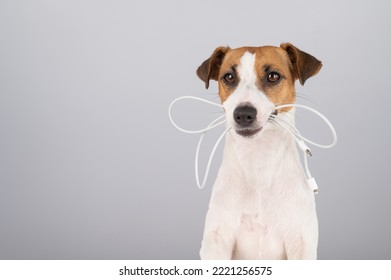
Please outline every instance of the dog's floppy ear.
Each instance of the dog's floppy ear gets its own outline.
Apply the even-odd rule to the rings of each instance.
[[[313,76],[318,73],[322,66],[322,62],[311,55],[307,53],[300,50],[291,44],[287,43],[284,43],[279,46],[286,51],[290,60],[292,64],[294,74],[296,79],[299,79],[301,85],[304,85],[305,81],[309,78]]]
[[[205,86],[207,90],[209,86],[209,81],[210,79],[217,80],[218,78],[219,72],[221,65],[226,53],[227,53],[230,48],[228,47],[217,47],[209,59],[205,60],[198,68],[196,72],[198,76],[201,80],[205,82]]]

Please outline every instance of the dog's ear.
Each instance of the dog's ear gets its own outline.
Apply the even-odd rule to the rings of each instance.
[[[311,55],[307,53],[300,50],[291,44],[287,43],[284,43],[279,46],[286,51],[290,60],[292,64],[294,74],[296,79],[299,79],[301,85],[304,85],[305,81],[309,78],[313,76],[318,73],[322,66],[322,62]]]
[[[204,61],[198,68],[196,72],[198,77],[203,81],[205,82],[205,86],[207,90],[209,86],[209,81],[210,79],[217,80],[218,78],[220,68],[226,53],[227,53],[230,48],[228,47],[219,47],[215,49],[215,50],[211,56],[211,57]]]

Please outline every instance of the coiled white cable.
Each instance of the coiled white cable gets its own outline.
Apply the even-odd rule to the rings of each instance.
[[[174,121],[171,113],[173,105],[180,100],[189,99],[200,101],[212,105],[222,108],[224,107],[220,104],[218,104],[205,99],[192,96],[184,96],[177,98],[170,103],[168,112],[169,114],[169,118],[172,124],[179,130],[185,133],[193,134],[202,133],[198,142],[196,150],[195,161],[195,172],[196,182],[199,189],[203,189],[206,184],[207,179],[209,174],[210,167],[216,150],[221,141],[230,128],[227,128],[220,136],[213,147],[207,163],[207,165],[202,183],[200,183],[199,174],[199,164],[198,164],[200,149],[203,139],[206,133],[210,130],[225,123],[226,124],[225,115],[220,116],[211,122],[206,128],[197,130],[186,130],[178,126]],[[221,122],[220,120],[224,118]]]
[[[170,103],[168,110],[169,114],[169,118],[172,124],[179,130],[185,133],[192,134],[196,134],[206,132],[226,122],[226,120],[220,122],[216,124],[214,124],[215,121],[224,118],[224,115],[219,117],[205,128],[204,129],[196,130],[187,130],[180,127],[175,123],[172,117],[171,111],[174,104],[180,100],[189,99],[200,101],[208,104],[223,108],[222,104],[215,103],[205,99],[197,97],[191,96],[183,96],[175,99]]]
[[[291,107],[303,108],[319,116],[329,127],[333,137],[332,143],[327,145],[317,143],[310,140],[301,135],[297,128],[276,115],[271,114],[269,120],[280,125],[285,129],[292,133],[299,147],[304,152],[304,162],[307,179],[309,186],[313,189],[315,193],[318,193],[318,187],[315,180],[311,175],[308,166],[307,156],[312,156],[311,151],[305,142],[320,148],[331,148],[335,146],[337,142],[337,134],[331,122],[322,114],[318,111],[308,106],[300,104],[283,104],[275,107],[276,110]],[[178,98],[177,98],[170,103],[168,110],[169,118],[172,124],[179,130],[185,133],[193,134],[202,133],[197,145],[195,159],[195,173],[197,185],[199,189],[203,189],[206,183],[213,158],[218,146],[225,135],[230,130],[230,126],[222,133],[216,142],[210,154],[202,183],[200,183],[198,165],[199,154],[201,145],[204,137],[207,132],[212,129],[225,123],[227,120],[219,121],[225,117],[225,115],[220,116],[211,122],[206,128],[197,130],[187,130],[180,127],[173,120],[171,112],[174,104],[180,100],[191,99],[199,101],[222,108],[223,108],[223,105],[201,98],[192,96],[183,96]]]
[[[290,107],[302,108],[310,111],[318,116],[326,123],[330,130],[332,134],[333,140],[331,144],[326,145],[317,143],[312,141],[301,135],[297,128],[276,115],[273,115],[269,118],[272,120],[279,120],[275,122],[283,127],[293,134],[299,148],[303,151],[303,155],[304,167],[307,178],[308,184],[313,191],[317,194],[319,189],[317,184],[314,178],[311,174],[309,170],[308,163],[308,156],[313,156],[311,151],[305,142],[317,147],[325,149],[331,148],[335,146],[337,142],[337,134],[334,127],[328,119],[322,114],[318,111],[308,106],[300,104],[285,104],[274,107],[276,110],[285,108]]]
[[[326,123],[330,130],[332,134],[333,140],[331,144],[326,145],[317,143],[310,140],[301,135],[297,129],[297,128],[287,123],[294,134],[300,139],[314,146],[325,149],[331,148],[335,146],[337,142],[337,134],[333,126],[329,120],[322,114],[318,111],[308,106],[300,104],[286,104],[282,105],[279,105],[275,107],[276,110],[285,108],[290,107],[302,108],[307,110],[317,115],[318,116]]]
[[[220,136],[216,142],[212,150],[208,160],[207,165],[202,183],[200,183],[199,176],[198,165],[199,167],[198,161],[200,148],[204,137],[206,133],[209,129],[209,127],[212,127],[214,123],[221,119],[221,117],[225,117],[224,115],[220,117],[211,122],[206,129],[208,129],[208,130],[204,132],[201,136],[197,145],[195,160],[195,170],[196,182],[199,189],[203,189],[206,183],[208,176],[210,168],[211,163],[213,159],[215,152],[221,141],[225,135],[230,129],[230,127],[227,128]]]

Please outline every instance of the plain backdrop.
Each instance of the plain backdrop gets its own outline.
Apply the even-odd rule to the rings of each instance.
[[[318,255],[319,259],[391,259],[391,202],[390,166],[391,150],[390,104],[391,30],[390,1],[170,1],[13,1],[1,0],[0,5],[0,259],[197,259],[211,190],[221,158],[221,146],[216,156],[206,188],[201,191],[197,189],[194,176],[194,154],[198,136],[182,134],[170,124],[167,114],[168,104],[180,95],[192,95],[218,102],[215,82],[207,92],[194,71],[218,46],[273,45],[289,42],[320,59],[324,66],[318,75],[308,80],[303,88],[297,83],[298,102],[310,105],[324,113],[335,125],[339,138],[338,146],[330,150],[314,148],[310,168],[320,187],[320,193],[316,198],[320,229]],[[219,115],[219,110],[210,106],[184,102],[175,107],[174,116],[180,124],[189,128],[200,128]],[[316,117],[298,111],[298,126],[304,135],[324,143],[332,140],[326,128]],[[202,157],[202,169],[218,132],[207,135]]]

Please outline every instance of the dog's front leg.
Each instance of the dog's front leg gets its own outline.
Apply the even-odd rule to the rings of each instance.
[[[200,252],[201,259],[205,260],[209,259],[220,260],[224,260],[231,259],[234,246],[234,240],[230,234],[222,228],[217,230],[206,232],[205,233],[203,238],[202,245]]]
[[[316,260],[317,258],[317,250],[316,246],[312,245],[307,245],[302,243],[293,250],[288,251],[287,254],[287,259],[292,260]]]
[[[314,225],[314,228],[308,229],[306,233],[303,233],[299,235],[295,236],[285,244],[286,250],[287,259],[296,260],[313,260],[317,259],[317,254],[318,232]]]
[[[231,259],[234,248],[235,242],[234,233],[234,229],[227,222],[229,221],[224,221],[224,215],[219,215],[217,209],[209,209],[206,220],[204,234],[201,247],[200,254],[201,259],[214,259],[216,260]]]

